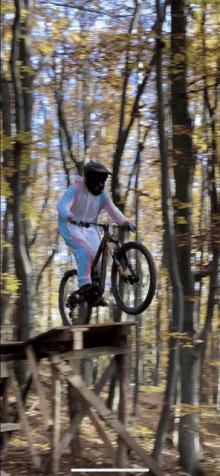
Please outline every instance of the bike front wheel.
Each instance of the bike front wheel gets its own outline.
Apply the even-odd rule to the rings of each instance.
[[[59,290],[59,309],[63,324],[66,326],[79,325],[88,324],[90,320],[92,313],[92,307],[87,301],[77,305],[73,308],[68,308],[68,299],[71,294],[78,289],[77,272],[75,269],[66,272],[61,280]]]
[[[156,287],[156,269],[152,255],[146,247],[140,243],[136,242],[129,242],[124,244],[123,244],[116,254],[117,262],[123,268],[123,275],[120,274],[116,262],[113,263],[111,276],[112,286],[112,291],[115,299],[119,307],[128,314],[135,315],[142,313],[150,304],[154,296]]]

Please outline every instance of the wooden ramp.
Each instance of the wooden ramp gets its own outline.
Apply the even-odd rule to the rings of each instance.
[[[139,457],[145,467],[149,468],[154,476],[163,476],[162,472],[154,460],[137,442],[126,430],[126,412],[130,370],[129,362],[130,358],[130,342],[131,326],[136,323],[121,323],[117,324],[91,325],[86,326],[58,328],[42,334],[25,342],[4,344],[1,347],[1,360],[8,362],[20,359],[27,360],[39,399],[45,431],[48,431],[48,436],[50,440],[50,455],[42,462],[36,452],[33,444],[31,434],[24,411],[19,410],[20,420],[28,440],[32,458],[33,464],[46,473],[58,474],[61,455],[74,438],[78,430],[81,421],[87,414],[104,443],[113,463],[113,468],[128,468],[129,463],[127,459],[127,447],[131,448]],[[110,363],[93,389],[87,387],[81,376],[77,374],[77,361],[82,357],[100,356],[107,355],[111,357]],[[60,419],[61,403],[61,382],[64,378],[75,393],[76,405],[77,409],[68,429],[61,434],[61,423]],[[98,396],[107,382],[116,372],[120,383],[120,397],[118,419]],[[52,393],[51,412],[46,397],[46,393],[40,378],[38,370],[39,360],[46,357],[51,361],[52,375]],[[117,436],[117,447],[113,446],[106,432],[106,426],[114,430]],[[9,370],[11,380],[20,407],[21,400],[13,373]]]

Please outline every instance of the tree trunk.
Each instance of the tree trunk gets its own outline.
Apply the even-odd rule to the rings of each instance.
[[[4,62],[3,39],[2,37],[1,48],[2,65],[1,74],[1,99],[2,121],[2,126],[3,132],[5,137],[11,137],[11,105],[9,83],[6,76],[7,72],[5,71]],[[5,289],[4,280],[4,274],[8,273],[9,259],[9,249],[6,245],[2,251],[1,264],[1,270],[3,279],[1,281],[1,293],[2,299],[1,303],[0,320],[0,327],[4,324],[6,312],[9,300],[8,295],[4,293]],[[10,204],[9,206],[9,201],[6,197],[6,207],[5,211],[3,227],[2,226],[3,233],[3,237],[6,244],[8,243],[8,227]],[[3,150],[3,173],[5,168],[9,167],[10,154],[10,150],[5,149],[7,150]],[[5,179],[8,180],[10,186],[10,180],[6,173]]]
[[[9,296],[6,292],[4,280],[4,275],[8,274],[9,266],[9,250],[8,246],[6,246],[5,245],[2,252],[1,273],[1,277],[2,276],[0,288],[1,292],[1,297],[0,318],[0,327],[2,327],[4,323],[7,309],[8,306]],[[5,243],[7,245],[8,242],[8,205],[6,205],[6,207],[3,225],[3,235]]]
[[[158,284],[157,297],[158,300],[156,312],[156,337],[155,335],[156,343],[156,357],[155,361],[154,378],[154,385],[157,386],[159,385],[160,377],[159,371],[160,371],[161,350],[161,313],[162,303],[161,290],[161,286],[159,282]]]
[[[176,205],[176,238],[179,268],[184,294],[184,322],[183,331],[188,337],[187,345],[182,345],[180,355],[181,377],[181,405],[191,411],[180,417],[179,438],[179,447],[181,464],[192,475],[204,474],[199,461],[201,452],[198,431],[198,413],[191,408],[197,406],[199,402],[199,381],[201,356],[195,347],[193,341],[195,330],[195,325],[193,316],[194,306],[194,280],[191,268],[191,219],[192,187],[195,164],[193,153],[191,121],[188,110],[186,83],[187,60],[186,55],[186,9],[185,0],[172,0],[171,5],[172,23],[171,46],[172,76],[171,93],[173,131],[173,150],[174,172],[176,187],[175,201]]]
[[[15,311],[16,339],[21,340],[28,339],[33,333],[34,329],[32,307],[32,285],[31,266],[27,246],[27,240],[25,235],[24,220],[21,209],[24,190],[28,185],[28,180],[25,188],[23,185],[23,172],[24,167],[22,163],[24,153],[29,153],[27,144],[24,144],[23,139],[20,135],[26,133],[26,138],[30,139],[32,105],[33,101],[32,88],[33,77],[27,72],[21,73],[19,65],[24,66],[30,66],[30,61],[28,37],[28,31],[30,12],[30,6],[28,1],[24,4],[22,0],[15,0],[15,13],[10,63],[15,102],[15,114],[17,139],[15,143],[13,156],[14,162],[14,174],[12,180],[12,187],[13,203],[12,208],[14,229],[13,234],[14,258],[16,275],[20,283]],[[22,382],[25,378],[24,371],[20,365],[19,374],[19,378]],[[28,12],[24,20],[22,19],[21,12],[24,7]],[[27,167],[27,173],[29,173],[29,167]]]
[[[162,200],[162,207],[165,235],[165,241],[168,252],[168,262],[170,277],[174,295],[173,304],[173,317],[172,322],[174,335],[170,335],[169,346],[169,358],[167,379],[167,383],[164,398],[163,408],[159,423],[153,452],[153,456],[157,461],[160,459],[163,446],[166,437],[168,421],[174,398],[176,376],[178,359],[179,359],[178,334],[182,332],[183,320],[183,293],[177,261],[176,251],[174,241],[174,232],[173,217],[169,179],[169,166],[167,150],[167,146],[164,127],[164,111],[162,89],[162,72],[161,49],[161,42],[160,38],[162,22],[160,2],[157,0],[158,29],[157,50],[157,74],[156,78],[157,82],[158,106],[158,123],[159,143],[161,160]]]

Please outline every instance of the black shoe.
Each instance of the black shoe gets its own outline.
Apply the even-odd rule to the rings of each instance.
[[[97,302],[97,306],[108,307],[109,307],[109,304],[108,303],[102,295]]]
[[[96,296],[98,293],[99,289],[99,285],[96,283],[90,283],[81,287],[79,292],[81,296],[82,295],[83,295],[86,301],[91,301],[95,300]]]
[[[77,299],[82,298],[87,301],[91,301],[96,299],[96,294],[98,294],[99,289],[99,285],[95,283],[90,283],[83,285],[79,290],[76,296],[76,292],[74,292],[68,297],[66,307],[68,307],[72,309],[77,306]]]

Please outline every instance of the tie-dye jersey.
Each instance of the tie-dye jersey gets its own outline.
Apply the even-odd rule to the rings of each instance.
[[[70,246],[77,262],[78,272],[78,277],[79,287],[91,282],[91,263],[100,243],[100,237],[96,226],[88,228],[81,228],[68,222],[68,217],[71,216],[75,221],[96,222],[101,209],[105,209],[114,221],[119,224],[123,223],[128,220],[113,203],[105,190],[100,196],[93,196],[88,190],[84,182],[82,177],[76,177],[73,185],[70,186],[57,205],[59,230],[67,245]]]
[[[97,196],[92,195],[88,190],[86,186],[82,177],[76,177],[73,185],[70,186],[61,199],[57,205],[57,209],[60,216],[63,220],[67,220],[69,216],[73,216],[76,221],[96,222],[98,216],[102,209],[105,209],[111,217],[116,223],[120,224],[124,223],[127,219],[113,203],[106,191],[104,190],[101,195]]]

